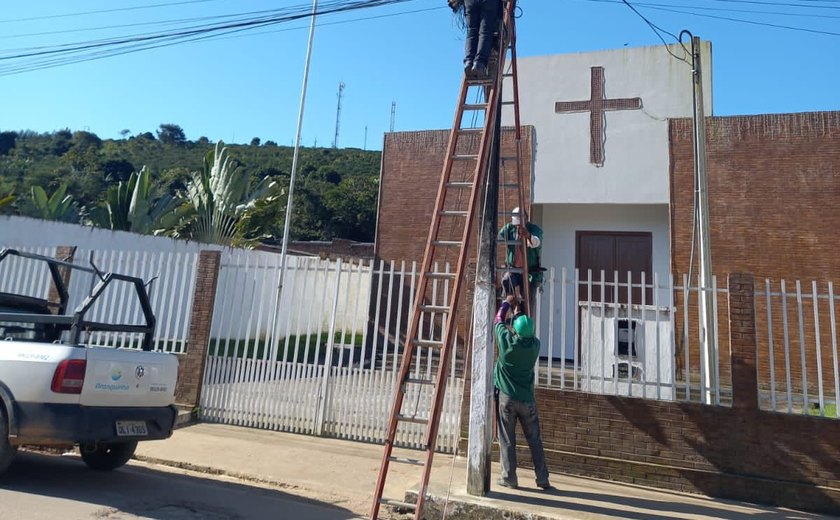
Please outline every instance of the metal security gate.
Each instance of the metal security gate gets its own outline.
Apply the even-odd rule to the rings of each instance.
[[[289,256],[282,298],[278,304],[280,255],[252,251],[224,253],[219,278],[200,408],[202,420],[253,427],[382,443],[386,434],[389,408],[394,391],[400,353],[398,337],[404,336],[418,275],[416,266],[368,262],[355,263]],[[457,443],[463,380],[456,373],[456,363],[453,358],[438,450],[453,451]],[[423,428],[411,425],[400,431],[399,442],[402,446],[420,447]],[[432,394],[427,390],[412,393],[410,402],[419,407],[428,406]],[[414,369],[418,374],[432,371],[434,359],[419,359]],[[450,291],[449,282],[440,281],[439,291]]]

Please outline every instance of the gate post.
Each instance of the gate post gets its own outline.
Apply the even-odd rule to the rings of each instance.
[[[176,389],[176,403],[193,409],[199,404],[207,356],[221,257],[221,251],[200,251],[194,289],[193,306],[191,310],[189,331],[186,355],[180,359],[178,385]]]
[[[755,411],[759,409],[758,396],[758,384],[756,367],[757,353],[754,295],[754,280],[752,274],[736,273],[731,273],[728,282],[729,304],[729,326],[731,353],[733,397],[733,409],[748,411]]]
[[[323,375],[318,394],[315,434],[323,437],[327,402],[329,397],[328,387],[334,350],[334,343],[336,319],[340,289],[342,265],[342,261],[340,257],[336,263],[335,287],[328,335],[327,346],[323,369]]]

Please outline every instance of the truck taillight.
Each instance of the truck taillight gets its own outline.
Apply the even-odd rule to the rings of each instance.
[[[60,362],[54,373],[51,386],[51,390],[57,393],[80,394],[83,386],[86,368],[86,360],[71,359]]]

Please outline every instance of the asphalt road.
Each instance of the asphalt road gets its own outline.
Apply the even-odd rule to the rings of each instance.
[[[104,520],[153,519],[166,520],[289,519],[340,520],[357,518],[348,510],[299,498],[282,490],[222,477],[210,478],[202,474],[148,465],[134,461],[114,472],[98,472],[90,470],[76,457],[20,452],[6,474],[0,476],[0,520],[57,520],[93,519]]]

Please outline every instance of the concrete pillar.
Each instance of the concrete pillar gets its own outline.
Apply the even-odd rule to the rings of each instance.
[[[728,281],[729,299],[728,305],[729,325],[732,365],[733,408],[744,411],[757,411],[759,407],[758,398],[756,326],[755,324],[754,285],[752,274],[734,273],[729,275]]]
[[[187,350],[186,355],[180,359],[179,370],[179,381],[176,390],[176,403],[190,408],[198,407],[206,362],[206,357],[210,335],[221,256],[220,251],[201,251],[197,268]]]

